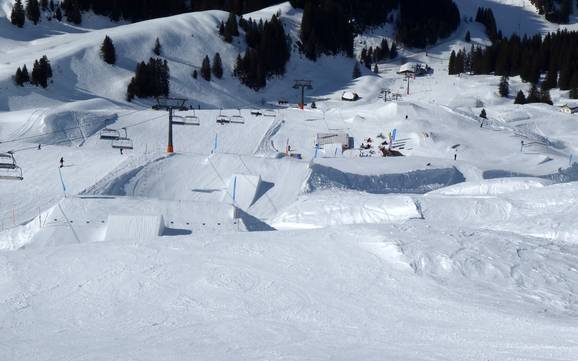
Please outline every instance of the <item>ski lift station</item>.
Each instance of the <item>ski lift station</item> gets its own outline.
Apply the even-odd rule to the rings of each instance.
[[[425,75],[429,72],[431,68],[426,64],[425,63],[413,62],[408,62],[402,65],[397,73],[401,75],[406,75],[406,76],[410,75],[419,76]]]
[[[321,147],[328,145],[340,144],[343,149],[350,149],[350,144],[351,138],[347,133],[341,132],[336,132],[334,133],[318,133],[316,137],[316,144]]]

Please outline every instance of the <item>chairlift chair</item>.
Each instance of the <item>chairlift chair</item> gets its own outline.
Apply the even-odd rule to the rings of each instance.
[[[22,170],[16,163],[14,156],[12,152],[8,152],[6,153],[0,153],[0,179],[9,180],[23,180]]]
[[[118,130],[109,128],[105,128],[101,130],[100,135],[100,139],[103,140],[115,140],[120,138],[120,133]]]
[[[181,116],[173,116],[178,119],[180,120],[173,120],[173,124],[179,125],[200,126],[200,120],[198,116],[196,116],[196,113],[193,108],[193,115]]]
[[[126,128],[122,128],[124,131],[124,137],[120,137],[112,140],[112,148],[117,149],[125,149],[130,150],[134,149],[133,140],[129,138],[128,137]]]
[[[230,123],[237,124],[245,124],[245,120],[241,113],[241,111],[242,110],[238,109],[239,114],[237,115],[232,115],[230,118]]]
[[[222,114],[222,110],[220,110],[218,117],[217,115],[216,123],[220,124],[222,125],[231,123],[231,121],[230,117]]]

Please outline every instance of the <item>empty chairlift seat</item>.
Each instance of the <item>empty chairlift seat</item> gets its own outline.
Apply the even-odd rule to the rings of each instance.
[[[173,124],[180,125],[196,126],[200,126],[200,120],[195,111],[193,110],[192,109],[193,114],[192,115],[180,116],[174,116],[175,119],[177,119],[177,120],[173,120]]]
[[[119,149],[132,150],[134,147],[133,140],[128,137],[127,130],[126,128],[123,128],[124,132],[124,135],[112,140],[112,148]]]
[[[237,114],[230,117],[230,122],[234,124],[244,124],[245,122],[244,116],[243,118],[240,108]]]
[[[10,152],[6,153],[0,153],[0,179],[9,180],[23,180],[22,170],[16,163],[13,153]]]
[[[119,138],[120,138],[120,133],[118,130],[109,128],[105,128],[101,130],[100,135],[100,139],[103,140],[115,140]]]

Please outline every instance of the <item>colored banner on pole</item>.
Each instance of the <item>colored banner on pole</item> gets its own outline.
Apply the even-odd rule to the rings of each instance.
[[[59,174],[60,178],[63,191],[63,192],[66,196],[66,188],[65,183],[63,179],[63,174],[62,176],[61,168],[58,168],[59,172]]]
[[[216,153],[218,145],[218,133],[216,134],[215,135],[213,147],[213,149],[211,153]]]
[[[234,205],[236,202],[236,190],[237,182],[237,178],[235,175],[233,182],[233,193],[232,195]]]

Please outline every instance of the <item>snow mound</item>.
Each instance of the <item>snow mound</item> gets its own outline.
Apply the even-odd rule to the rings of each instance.
[[[105,239],[107,241],[141,241],[153,239],[162,235],[165,227],[162,215],[135,215],[131,216],[121,215],[109,215],[108,218]]]
[[[338,225],[365,224],[380,224],[401,223],[410,219],[422,217],[411,197],[394,195],[386,196],[377,196],[359,192],[327,191],[301,197],[297,202],[289,207],[273,220],[272,226],[278,230],[301,229],[310,229],[321,228]]]
[[[450,195],[461,196],[466,195],[470,196],[483,195],[494,195],[532,189],[535,188],[541,188],[553,183],[545,179],[533,178],[503,178],[501,179],[486,180],[475,182],[467,182],[450,186],[433,191],[428,194]]]
[[[319,190],[334,189],[353,190],[376,194],[403,193],[411,193],[422,194],[440,188],[466,181],[463,174],[454,167],[410,170],[398,173],[396,169],[389,169],[369,170],[370,173],[377,172],[376,174],[366,174],[354,172],[357,167],[352,164],[345,164],[345,168],[340,169],[334,168],[328,165],[338,165],[335,161],[329,163],[325,158],[323,164],[312,164],[311,173],[304,188],[309,192],[314,192]],[[360,161],[356,163],[364,163]]]

